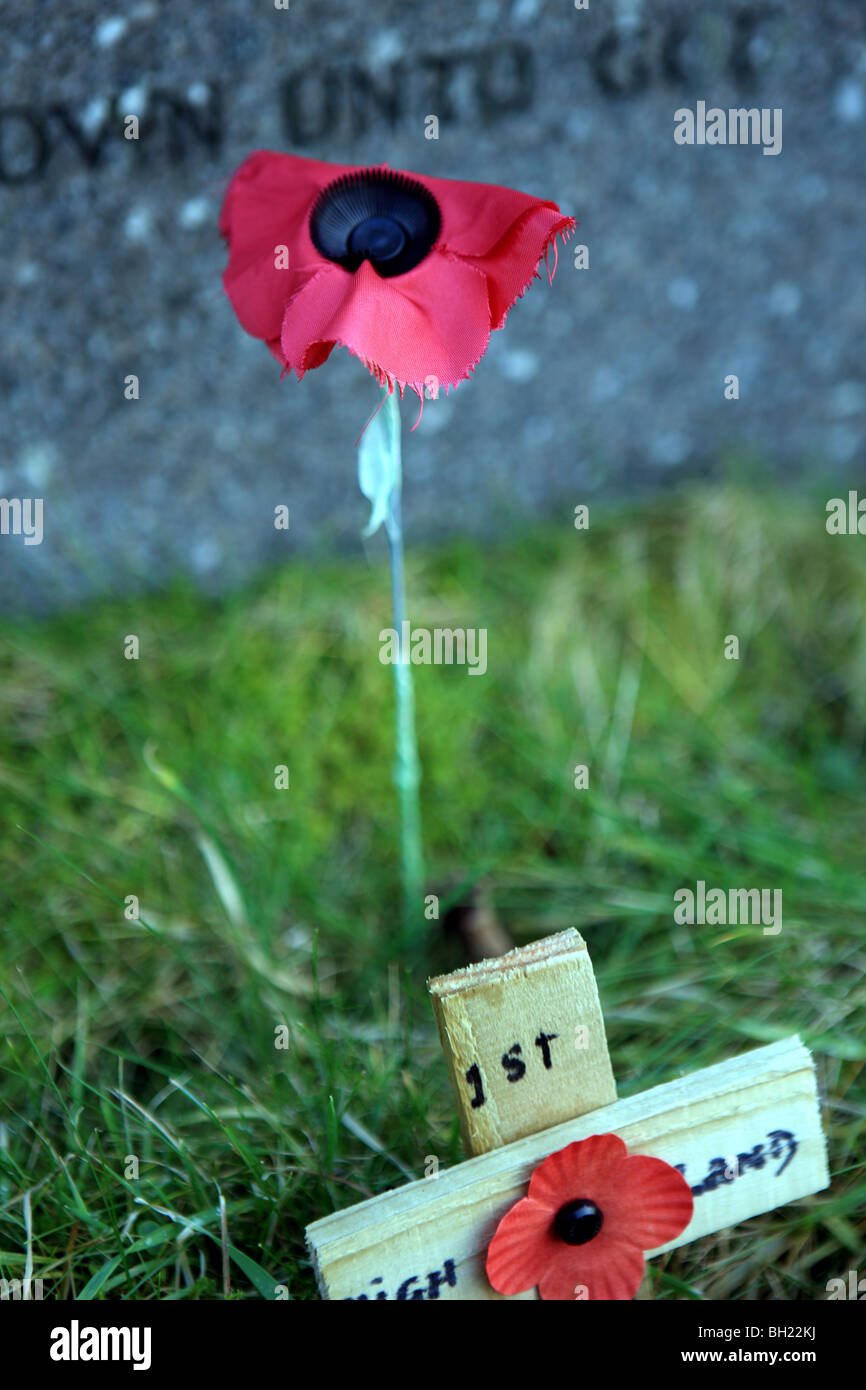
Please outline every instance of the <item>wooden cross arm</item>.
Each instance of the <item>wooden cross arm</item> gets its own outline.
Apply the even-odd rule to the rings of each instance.
[[[682,1169],[694,1192],[694,1217],[677,1239],[649,1254],[657,1254],[827,1187],[829,1179],[812,1056],[795,1036],[637,1094],[465,1161],[432,1177],[421,1179],[315,1222],[307,1229],[307,1239],[322,1296],[328,1299],[498,1299],[485,1276],[486,1249],[502,1216],[525,1192],[532,1171],[547,1155],[592,1134],[615,1132],[632,1153],[656,1156]],[[534,1290],[517,1297],[536,1298]]]

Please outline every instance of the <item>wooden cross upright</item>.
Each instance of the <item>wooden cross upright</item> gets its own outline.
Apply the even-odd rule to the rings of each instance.
[[[454,1089],[468,1160],[314,1222],[306,1233],[322,1298],[334,1300],[494,1300],[502,1298],[489,1284],[485,1270],[487,1248],[503,1215],[525,1194],[532,1171],[546,1156],[593,1134],[616,1133],[630,1153],[655,1156],[680,1169],[692,1188],[693,1218],[676,1239],[646,1255],[653,1256],[827,1187],[829,1179],[813,1061],[796,1035],[618,1101],[589,952],[577,930],[568,931],[430,981],[429,988]],[[535,1300],[536,1289],[513,1297]]]

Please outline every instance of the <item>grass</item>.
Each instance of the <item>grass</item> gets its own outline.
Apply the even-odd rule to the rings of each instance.
[[[46,1297],[157,1299],[317,1297],[302,1238],[308,1221],[423,1173],[428,1154],[449,1165],[461,1156],[453,1105],[424,987],[425,975],[464,963],[458,936],[443,931],[446,903],[482,882],[515,943],[577,925],[593,954],[620,1094],[628,1094],[797,1030],[817,1054],[833,1180],[830,1190],[653,1261],[645,1290],[653,1298],[793,1299],[825,1298],[826,1283],[862,1263],[864,1068],[866,557],[862,539],[826,536],[821,505],[723,486],[691,489],[636,513],[593,507],[590,531],[538,530],[485,549],[465,543],[410,555],[408,580],[413,624],[487,627],[489,671],[482,679],[451,667],[415,669],[428,881],[443,894],[443,920],[428,922],[413,955],[394,958],[400,923],[389,669],[378,662],[378,630],[388,625],[386,575],[378,561],[297,561],[247,592],[214,602],[179,586],[163,596],[110,602],[40,624],[5,621],[0,644],[1,880],[0,1277],[42,1277]],[[713,886],[782,888],[784,929],[674,925],[673,892],[700,879]],[[590,765],[590,789],[573,789],[575,764]],[[723,658],[725,636],[739,636],[740,660]],[[127,635],[139,636],[139,660],[123,658]],[[277,765],[289,766],[290,789],[274,789]]]

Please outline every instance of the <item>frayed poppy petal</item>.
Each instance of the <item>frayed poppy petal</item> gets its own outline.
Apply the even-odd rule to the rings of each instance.
[[[582,1197],[596,1202],[606,1213],[608,1193],[616,1184],[619,1166],[627,1160],[627,1147],[616,1134],[594,1135],[573,1143],[547,1157],[534,1171],[530,1180],[529,1196],[536,1201],[547,1205],[554,1214],[567,1200]]]
[[[322,186],[344,172],[347,167],[259,150],[247,158],[233,176],[223,202],[219,223],[220,232],[229,241],[230,257],[222,281],[242,326],[252,335],[266,340],[279,336],[285,305],[319,268],[329,265],[311,243],[308,224],[310,206]]]
[[[321,189],[331,182],[353,170],[351,166],[260,150],[248,156],[233,175],[224,198],[219,219],[219,230],[229,243],[231,253],[247,260],[280,244],[287,244],[297,264],[316,268],[321,260],[310,239],[308,223],[311,206]]]
[[[314,272],[309,269],[303,272],[275,268],[273,251],[269,257],[251,261],[244,266],[236,262],[228,267],[223,277],[223,285],[242,326],[249,334],[267,341],[279,336],[286,304],[311,279]]]
[[[489,1281],[497,1292],[507,1295],[521,1293],[536,1286],[550,1264],[564,1247],[551,1236],[551,1216],[548,1209],[531,1198],[524,1198],[508,1211],[500,1223],[488,1249],[486,1268]]]
[[[574,220],[544,206],[532,210],[517,224],[485,256],[465,258],[487,275],[492,329],[496,330],[502,327],[511,308],[540,274],[539,267],[548,248],[555,243],[557,235],[565,239],[575,227]]]
[[[395,279],[382,279],[367,261],[353,274],[335,265],[314,277],[294,298],[284,315],[281,337],[282,353],[300,377],[316,360],[321,344],[342,344],[364,361],[376,375],[423,392],[426,379],[434,376],[438,386],[451,387],[467,376],[485,351],[489,337],[489,313],[485,278],[470,266],[446,260],[434,253],[415,269]]]
[[[643,1276],[645,1261],[641,1250],[628,1242],[618,1242],[613,1249],[609,1243],[605,1250],[595,1249],[595,1241],[583,1247],[560,1246],[560,1252],[537,1284],[540,1298],[547,1301],[572,1301],[585,1298],[589,1301],[631,1300],[639,1288]]]
[[[442,218],[440,244],[448,250],[469,257],[487,255],[498,244],[514,225],[530,213],[546,210],[556,216],[561,216],[556,204],[504,186],[445,179],[411,174],[432,193],[440,207]]]

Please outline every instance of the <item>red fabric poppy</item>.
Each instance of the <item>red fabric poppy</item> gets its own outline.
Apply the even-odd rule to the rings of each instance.
[[[337,344],[361,358],[382,386],[414,389],[423,398],[425,384],[446,389],[467,378],[486,350],[491,330],[501,328],[512,305],[525,292],[558,233],[564,241],[577,224],[554,204],[504,187],[396,172],[385,165],[357,168],[261,150],[250,155],[233,175],[224,198],[219,225],[230,251],[223,284],[243,328],[265,341],[279,361],[298,375],[323,364]]]
[[[693,1199],[689,1184],[678,1170],[653,1156],[628,1156],[625,1143],[615,1134],[594,1135],[550,1155],[533,1171],[527,1196],[516,1203],[501,1220],[488,1250],[486,1269],[491,1284],[500,1294],[513,1295],[537,1287],[543,1300],[626,1300],[635,1296],[644,1270],[644,1251],[661,1246],[682,1233],[692,1217]]]

